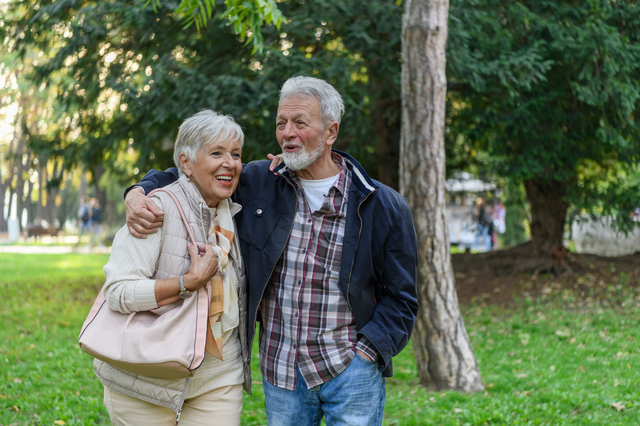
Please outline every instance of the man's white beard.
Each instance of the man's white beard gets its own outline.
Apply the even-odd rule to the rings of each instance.
[[[309,152],[305,150],[304,146],[301,146],[299,150],[293,153],[285,151],[286,143],[283,147],[283,159],[288,169],[295,171],[303,170],[307,168],[318,159],[322,156],[325,148],[323,138],[320,138],[317,146],[313,151]]]

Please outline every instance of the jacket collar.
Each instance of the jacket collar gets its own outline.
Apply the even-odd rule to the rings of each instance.
[[[352,185],[355,185],[365,196],[372,192],[376,191],[379,187],[368,175],[362,167],[353,157],[346,153],[336,150],[332,150],[332,152],[338,154],[344,159],[348,169],[352,172]],[[290,180],[289,172],[283,161],[274,171]]]
[[[201,194],[193,182],[190,181],[185,174],[182,174],[177,181],[179,186],[183,191],[189,203],[189,207],[195,212],[201,212],[203,220],[203,224],[205,224],[207,228],[211,220],[211,215],[216,209],[209,208]],[[234,216],[242,209],[241,205],[234,202],[230,199],[227,199],[232,216]]]

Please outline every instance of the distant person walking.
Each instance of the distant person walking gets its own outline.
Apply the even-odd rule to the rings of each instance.
[[[77,215],[78,219],[78,225],[80,229],[80,239],[85,231],[91,231],[91,211],[89,201],[89,196],[83,196],[81,202]]]
[[[477,249],[479,247],[482,239],[482,245],[483,251],[491,251],[492,247],[490,231],[492,220],[490,220],[487,214],[486,205],[485,200],[481,197],[476,198],[477,231],[473,247]]]
[[[100,206],[99,199],[93,198],[90,203],[91,211],[91,217],[90,221],[92,225],[93,231],[96,236],[101,236],[101,227],[102,219]]]

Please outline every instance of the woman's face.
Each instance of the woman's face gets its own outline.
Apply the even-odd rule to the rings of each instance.
[[[184,172],[197,187],[209,207],[215,207],[220,200],[229,198],[236,189],[242,168],[241,155],[241,147],[238,140],[223,140],[204,144],[197,153],[195,161],[191,161],[185,154],[180,154],[180,161]]]

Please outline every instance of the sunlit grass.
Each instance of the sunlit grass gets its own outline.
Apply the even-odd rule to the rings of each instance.
[[[388,380],[385,425],[637,425],[640,417],[640,344],[640,295],[628,283],[623,288],[613,287],[605,301],[582,300],[573,293],[558,289],[537,298],[523,297],[510,309],[475,304],[463,308],[465,321],[487,391],[469,395],[451,391],[431,392],[420,386],[411,346],[394,359],[394,377]],[[0,254],[0,383],[0,424],[53,424],[58,420],[70,425],[111,424],[102,403],[102,387],[93,374],[91,358],[77,347],[77,334],[87,312],[104,279],[102,269],[107,255],[34,255]],[[243,425],[266,425],[256,344],[252,365],[254,396],[244,396]]]

